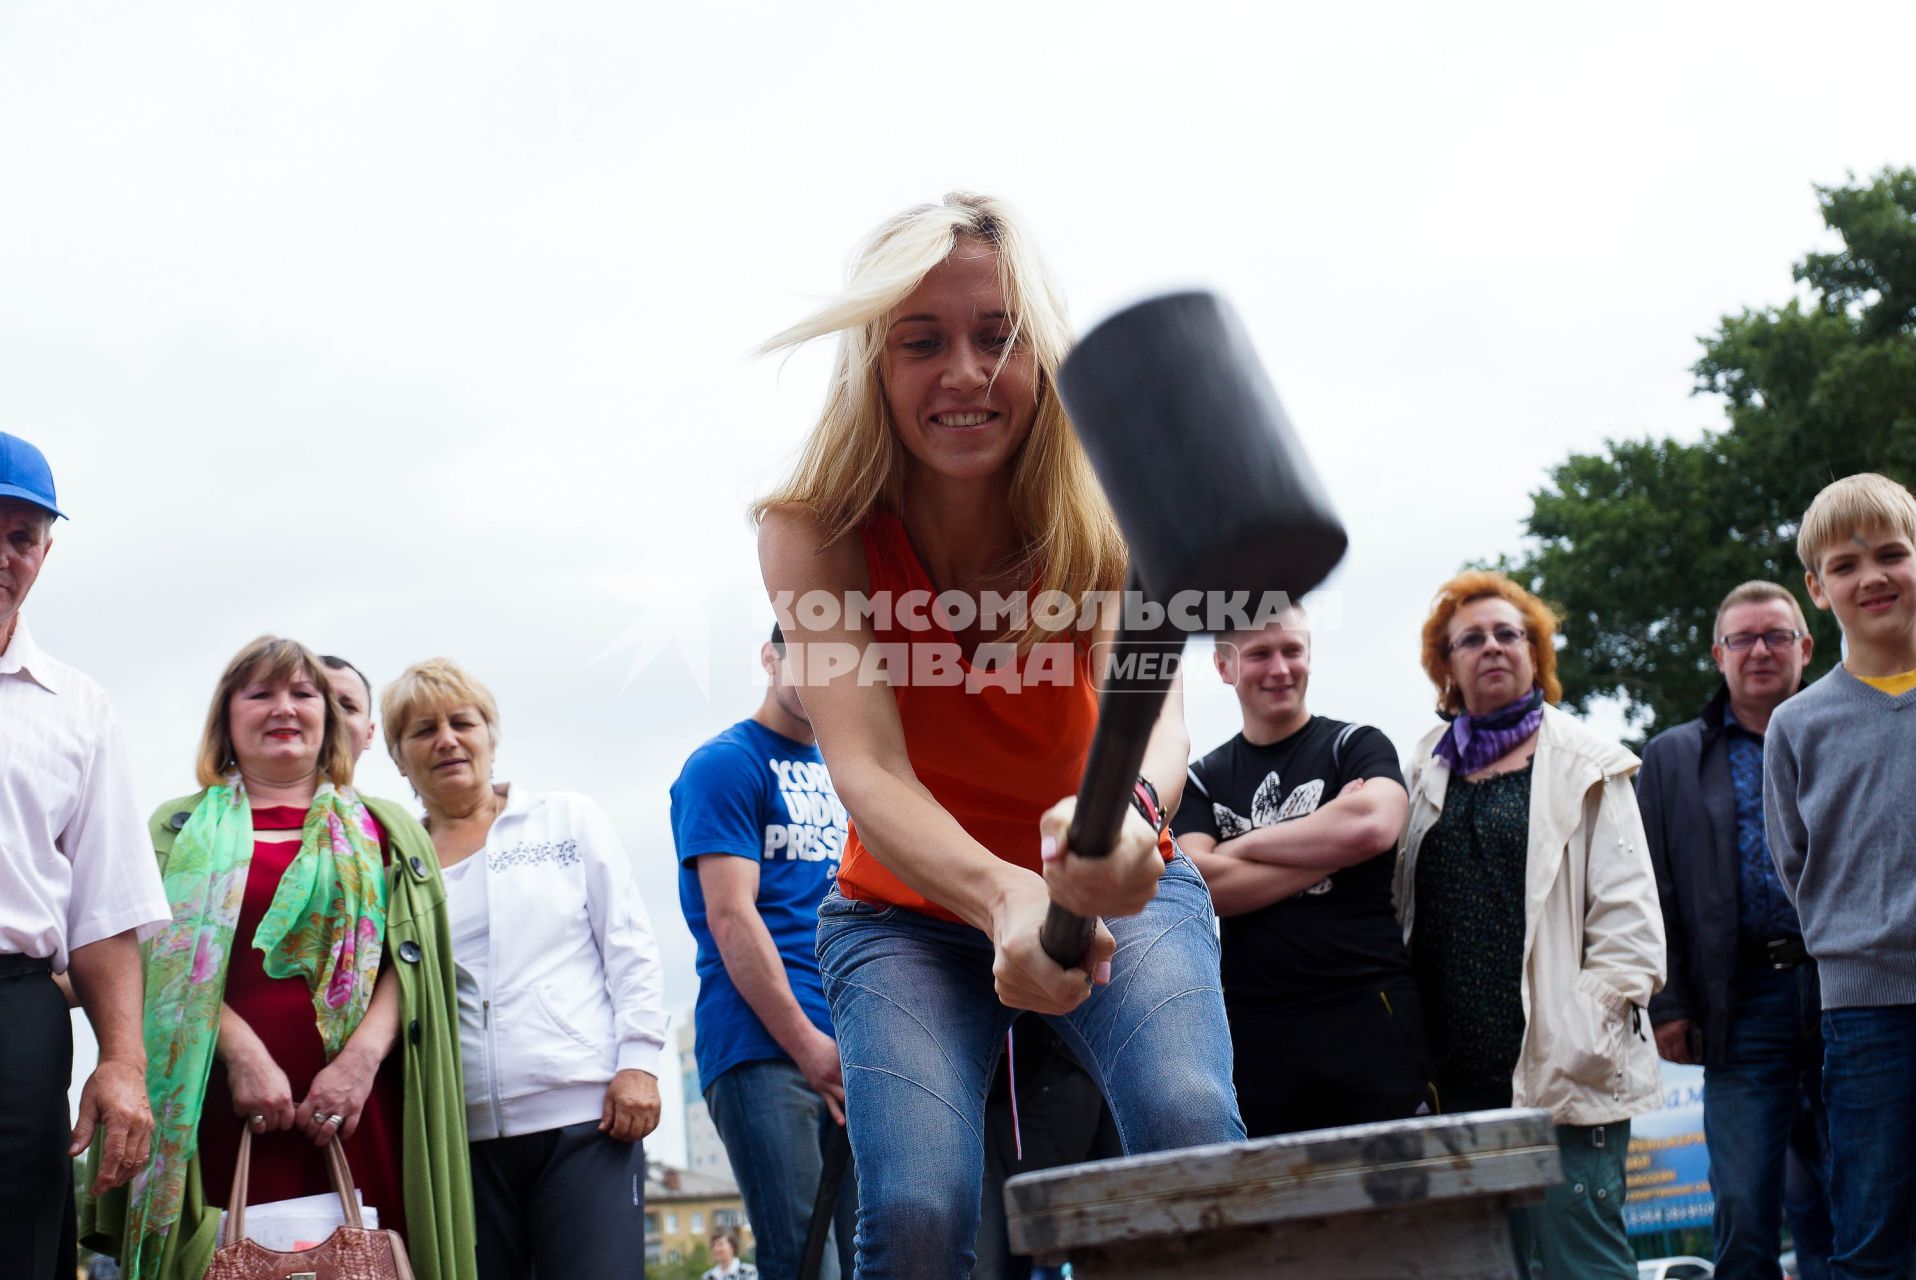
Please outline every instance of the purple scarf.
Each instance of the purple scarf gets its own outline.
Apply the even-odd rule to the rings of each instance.
[[[1443,717],[1451,721],[1451,728],[1438,739],[1432,754],[1446,761],[1454,775],[1463,776],[1476,772],[1499,759],[1537,730],[1541,722],[1544,702],[1541,687],[1534,687],[1529,693],[1505,707],[1481,716],[1459,713]]]

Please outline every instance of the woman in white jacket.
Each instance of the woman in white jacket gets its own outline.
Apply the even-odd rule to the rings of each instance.
[[[657,946],[622,844],[599,808],[583,796],[562,792],[532,793],[490,780],[500,721],[495,701],[485,687],[447,659],[414,664],[382,694],[387,749],[420,798],[445,877],[457,983],[464,1086],[474,1189],[479,1280],[520,1280],[532,1276],[595,1280],[632,1276],[644,1255],[644,1138],[660,1120],[657,1077],[666,1024]]]
[[[1443,723],[1413,751],[1408,827],[1397,880],[1397,906],[1424,1004],[1442,1109],[1451,1112],[1511,1106],[1545,1108],[1555,1119],[1566,1179],[1540,1204],[1512,1215],[1519,1257],[1540,1260],[1549,1276],[1632,1280],[1637,1272],[1622,1218],[1630,1118],[1660,1105],[1659,1073],[1645,1007],[1664,979],[1662,918],[1631,780],[1638,760],[1553,705],[1562,696],[1555,673],[1555,619],[1541,601],[1501,574],[1472,570],[1442,587],[1423,630],[1423,665],[1439,691]]]

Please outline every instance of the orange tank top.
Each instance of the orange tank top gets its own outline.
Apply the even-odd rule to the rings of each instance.
[[[968,834],[1001,859],[1037,872],[1040,866],[1038,821],[1042,814],[1079,785],[1097,717],[1097,698],[1086,650],[1063,633],[1009,664],[974,668],[957,656],[955,637],[922,606],[910,620],[896,606],[888,621],[881,611],[870,626],[874,640],[895,672],[893,690],[912,768],[919,781]],[[860,528],[874,600],[888,593],[895,606],[908,591],[937,594],[896,514],[878,508]],[[958,916],[906,887],[862,842],[854,815],[837,882],[841,893],[861,901],[898,906],[954,922]],[[1171,857],[1168,832],[1160,850]],[[927,646],[943,646],[942,659]]]

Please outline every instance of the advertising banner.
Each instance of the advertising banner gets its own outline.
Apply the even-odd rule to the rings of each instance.
[[[1703,1069],[1662,1062],[1661,1067],[1665,1098],[1662,1109],[1633,1119],[1626,1167],[1628,1188],[1624,1211],[1627,1230],[1633,1234],[1711,1225],[1714,1205],[1708,1180],[1708,1160],[1702,1121]]]

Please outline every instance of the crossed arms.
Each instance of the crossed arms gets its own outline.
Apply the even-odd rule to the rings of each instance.
[[[1310,814],[1251,831],[1220,842],[1204,832],[1179,836],[1179,844],[1197,865],[1210,888],[1218,916],[1225,917],[1248,913],[1307,890],[1333,872],[1389,851],[1398,841],[1409,814],[1406,789],[1387,778],[1354,779],[1331,801]]]

